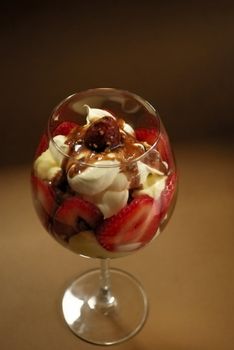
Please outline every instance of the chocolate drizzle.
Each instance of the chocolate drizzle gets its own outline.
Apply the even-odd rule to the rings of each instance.
[[[69,158],[65,157],[63,164],[63,169],[67,169],[68,174],[69,172],[69,177],[72,177],[85,170],[88,166],[93,164],[102,160],[117,160],[120,164],[120,169],[127,172],[127,173],[131,172],[127,165],[128,164],[138,158],[142,155],[148,150],[150,146],[144,144],[137,141],[135,137],[128,133],[124,129],[124,121],[121,119],[117,119],[117,123],[119,130],[119,142],[113,147],[107,147],[102,151],[91,149],[84,142],[86,133],[88,132],[90,125],[88,124],[81,126],[76,127],[68,136],[66,142],[69,146]]]
[[[129,190],[133,189],[140,188],[140,176],[138,166],[136,160],[142,156],[141,161],[151,167],[160,171],[165,174],[167,173],[167,169],[159,153],[155,148],[148,152],[147,151],[152,147],[145,142],[141,142],[136,139],[135,135],[126,131],[124,119],[119,118],[103,117],[98,119],[99,123],[95,125],[101,125],[100,121],[104,120],[110,121],[111,118],[118,127],[118,137],[116,138],[117,142],[110,146],[105,144],[104,150],[93,147],[89,147],[89,143],[85,142],[87,139],[87,135],[95,124],[97,122],[88,123],[82,126],[78,126],[71,131],[67,136],[66,144],[69,145],[68,157],[64,157],[62,165],[62,172],[58,174],[54,180],[54,184],[63,183],[63,178],[67,178],[67,175],[72,178],[81,173],[89,166],[94,166],[101,161],[110,161],[109,167],[111,165],[111,161],[113,161],[114,166],[119,166],[119,171],[125,173],[129,182]],[[104,130],[111,135],[108,128]],[[61,193],[65,192],[61,187]],[[102,134],[97,137],[102,137]]]

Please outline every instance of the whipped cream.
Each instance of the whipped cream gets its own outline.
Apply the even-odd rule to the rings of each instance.
[[[64,155],[68,154],[69,150],[69,146],[65,143],[67,139],[67,137],[63,135],[58,135],[53,138],[53,143],[51,140],[49,144],[49,149],[54,159],[57,163],[59,165],[61,165],[64,158]]]
[[[90,195],[94,195],[103,191],[108,187],[109,187],[115,178],[119,171],[118,163],[120,163],[116,160],[101,160],[93,163],[93,166],[88,166],[86,169],[71,176],[72,171],[76,164],[72,164],[67,174],[67,179],[70,186],[74,191],[81,194]]]
[[[104,192],[104,193],[100,198],[100,202],[96,204],[102,212],[105,218],[111,217],[112,216],[119,212],[127,203],[129,195],[129,191],[126,189],[127,190],[119,191],[112,191],[108,190]]]
[[[151,167],[148,165],[140,161],[137,162],[138,166],[138,169],[140,177],[140,182],[142,186],[142,188],[138,190],[133,191],[133,196],[135,197],[144,194],[146,194],[156,199],[160,197],[161,193],[165,187],[166,183],[167,175],[166,177],[163,173],[156,169]]]
[[[127,204],[129,193],[128,189],[129,185],[127,178],[124,174],[119,172],[118,161],[116,160],[102,160],[89,167],[88,167],[83,171],[72,176],[70,176],[68,171],[67,177],[70,187],[76,192],[84,196],[83,198],[95,204],[102,212],[105,218],[109,217],[115,214]],[[72,170],[73,164],[70,169]],[[107,167],[108,165],[113,167]],[[101,165],[105,167],[100,167]]]
[[[127,133],[133,136],[135,136],[135,131],[134,130],[128,123],[124,122],[123,130]]]
[[[66,137],[62,135],[58,135],[53,138],[53,142],[51,141],[50,140],[49,147],[49,148],[40,155],[36,160],[34,164],[34,168],[35,172],[36,175],[43,180],[51,181],[58,173],[62,171],[61,165],[65,154],[67,154],[69,150],[69,146],[65,144],[66,138]],[[64,153],[64,155],[57,149],[55,145],[54,145],[54,141],[60,150]]]
[[[86,119],[87,124],[89,124],[97,120],[106,116],[109,116],[116,120],[116,119],[109,111],[101,109],[93,108],[89,107],[86,103],[84,106],[87,110],[87,114],[88,112]],[[127,133],[133,136],[135,136],[135,132],[134,130],[128,123],[124,122],[123,126],[123,130]]]
[[[111,113],[107,111],[102,109],[92,108],[87,105],[84,105],[84,106],[87,110],[87,115],[86,120],[88,124],[93,122],[97,120],[106,116],[109,116],[115,119],[116,119]]]
[[[147,179],[148,175],[152,174],[163,175],[164,175],[164,173],[156,169],[141,161],[138,161],[137,163],[139,175],[140,175],[140,183],[145,183]]]
[[[34,164],[34,169],[35,173],[40,179],[45,180],[51,181],[61,169],[61,167],[57,164],[52,155],[49,149],[48,149],[40,155],[36,160]]]
[[[126,205],[128,200],[129,194],[129,182],[127,179],[126,175],[122,173],[118,173],[114,179],[110,186],[103,191],[93,196],[86,195],[84,198],[97,206],[102,212],[105,218],[107,218],[114,215]]]

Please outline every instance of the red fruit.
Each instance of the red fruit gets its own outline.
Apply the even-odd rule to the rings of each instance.
[[[177,174],[175,173],[173,173],[169,175],[166,181],[166,185],[164,189],[161,194],[160,198],[161,208],[160,214],[161,220],[164,218],[167,213],[169,209],[173,199],[176,191],[177,181]]]
[[[91,124],[87,130],[84,139],[84,143],[86,147],[97,152],[102,152],[107,148],[111,148],[115,147],[119,145],[121,140],[121,136],[118,125],[115,119],[109,116],[107,116],[99,119]]]
[[[112,251],[131,251],[137,249],[150,241],[156,233],[160,223],[160,219],[158,203],[154,199],[147,195],[143,195],[133,199],[131,203],[125,207],[117,214],[105,220],[98,228],[96,232],[99,243],[106,249]]]
[[[170,144],[168,137],[166,134],[161,134],[156,147],[158,151],[160,154],[162,160],[167,162],[169,168],[173,166],[174,161],[173,160],[173,155],[171,151]]]
[[[55,206],[55,197],[54,192],[48,183],[40,179],[33,175],[32,178],[32,185],[34,194],[39,202],[40,202],[42,206],[47,213],[51,215]]]
[[[67,121],[65,121],[63,122],[56,127],[52,134],[54,135],[52,136],[62,135],[67,136],[72,130],[78,126],[79,125],[73,122]]]
[[[158,135],[158,130],[154,128],[149,129],[145,128],[139,128],[135,130],[135,134],[138,141],[141,141],[146,142],[150,145],[152,145],[156,142]]]
[[[33,175],[31,177],[32,190],[33,192],[33,197],[36,210],[38,215],[46,229],[48,229],[49,221],[56,207],[55,196],[54,192],[48,183],[40,179]]]
[[[35,156],[36,158],[40,156],[44,151],[46,151],[49,145],[49,143],[48,138],[46,134],[43,134],[41,138],[35,154]]]
[[[66,199],[62,204],[57,210],[55,214],[54,219],[53,229],[54,233],[60,236],[65,236],[65,239],[67,239],[71,236],[78,233],[78,232],[90,229],[95,229],[98,224],[103,220],[103,215],[99,209],[93,204],[78,197],[71,197]]]

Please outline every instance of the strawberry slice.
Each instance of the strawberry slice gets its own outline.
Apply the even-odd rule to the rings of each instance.
[[[156,147],[161,156],[162,161],[166,161],[169,167],[169,168],[173,166],[174,162],[173,159],[173,155],[171,151],[170,142],[167,135],[165,133],[161,133],[161,134]]]
[[[64,240],[68,241],[70,237],[82,231],[90,229],[95,229],[98,224],[103,220],[103,215],[99,209],[93,204],[78,197],[73,196],[65,200],[62,204],[57,210],[54,217],[53,228],[54,233]]]
[[[145,128],[138,128],[135,130],[135,134],[138,141],[141,141],[146,142],[150,145],[152,145],[156,142],[158,135],[158,130],[154,128],[149,129]]]
[[[63,122],[57,126],[53,132],[53,137],[58,135],[62,135],[67,136],[72,130],[78,126],[79,125],[75,123],[70,121],[65,121]]]
[[[35,155],[36,158],[40,156],[44,151],[46,151],[49,145],[49,141],[47,135],[45,134],[43,134],[41,138],[38,146],[36,150]]]
[[[171,167],[172,167],[174,163],[173,159],[173,155],[171,151],[170,144],[168,137],[163,128],[162,130],[159,139],[157,143],[156,148],[160,154],[162,160],[167,162],[170,168]],[[139,128],[135,130],[136,137],[138,141],[141,141],[146,142],[150,145],[153,145],[156,141],[158,137],[158,130],[154,128],[149,129],[145,128]]]
[[[48,229],[50,220],[56,207],[55,196],[54,192],[48,183],[40,179],[33,175],[31,177],[31,181],[33,196],[34,204],[38,215],[42,223],[46,229]]]
[[[169,210],[176,191],[177,179],[177,174],[175,173],[171,173],[168,177],[166,181],[166,185],[164,189],[161,194],[160,199],[161,210],[160,213],[161,220],[163,220],[168,211]]]
[[[62,135],[67,136],[74,128],[78,126],[79,125],[73,122],[69,122],[65,121],[58,125],[54,131],[53,132],[53,137],[58,135]],[[44,133],[41,138],[39,144],[35,153],[35,156],[36,158],[40,156],[43,152],[47,150],[49,146],[49,141],[48,136]]]
[[[158,203],[151,197],[147,195],[143,195],[133,199],[131,203],[123,208],[119,213],[107,219],[100,225],[96,231],[98,241],[104,248],[110,251],[132,251],[143,246],[151,240],[156,233],[160,223],[160,216]]]

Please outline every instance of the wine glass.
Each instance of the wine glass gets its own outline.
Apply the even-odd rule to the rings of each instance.
[[[177,183],[177,172],[168,137],[158,114],[152,106],[142,98],[127,91],[110,88],[97,88],[74,94],[65,99],[54,109],[49,119],[47,128],[36,151],[32,169],[31,179],[33,198],[36,211],[44,227],[57,242],[79,255],[100,260],[100,267],[84,273],[78,277],[67,287],[62,300],[62,308],[65,321],[71,330],[80,338],[94,344],[107,345],[119,343],[135,335],[143,326],[147,316],[148,308],[147,297],[139,281],[133,276],[119,269],[109,268],[110,259],[119,258],[138,251],[158,236],[168,221],[175,204]]]

